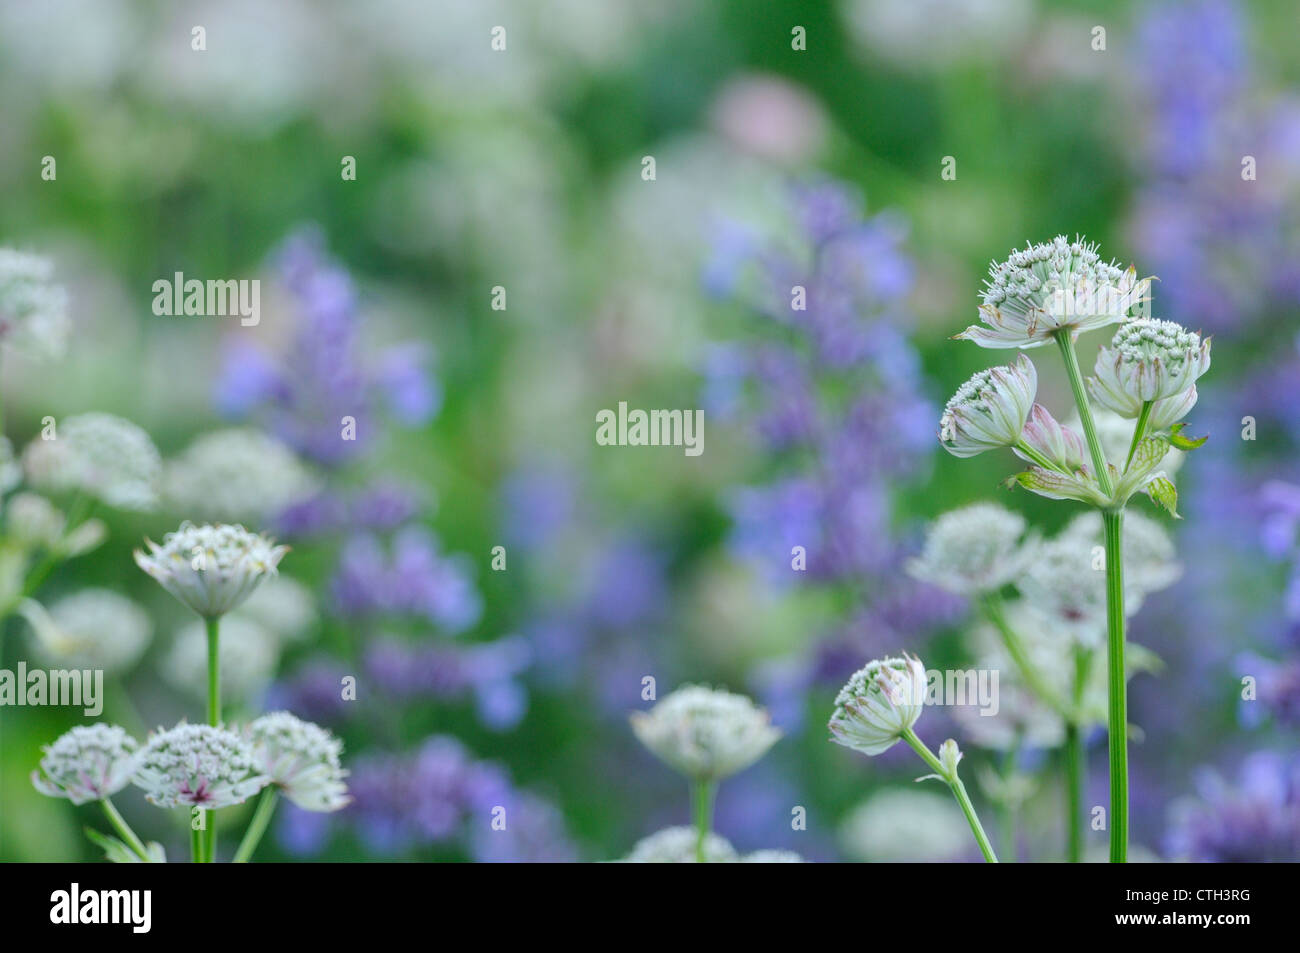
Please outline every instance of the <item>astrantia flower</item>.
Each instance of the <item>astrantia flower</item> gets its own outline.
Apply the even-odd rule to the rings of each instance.
[[[929,528],[921,555],[907,563],[908,574],[953,593],[969,595],[996,590],[1014,578],[1022,570],[1028,550],[1021,542],[1026,526],[1024,518],[996,504],[978,503],[942,514]]]
[[[138,743],[121,728],[114,725],[95,724],[75,727],[43,749],[45,753],[40,762],[40,770],[32,773],[32,781],[37,790],[52,797],[65,797],[77,805],[110,797],[130,783],[138,759]]]
[[[877,862],[938,862],[959,859],[965,853],[970,834],[969,829],[960,809],[951,799],[934,791],[914,788],[909,790],[883,789],[852,811],[840,829],[839,839],[847,853],[862,860]]]
[[[898,742],[903,732],[911,728],[918,719],[924,705],[927,689],[926,670],[918,658],[908,655],[872,661],[852,675],[835,700],[835,709],[828,726],[834,742],[869,755],[878,755]]]
[[[661,830],[640,840],[623,862],[630,863],[697,863],[696,849],[698,833],[694,827],[678,826]],[[711,833],[705,839],[704,849],[706,862],[715,863],[736,862],[739,858],[735,850],[727,840],[719,835]]]
[[[1162,524],[1133,509],[1127,509],[1124,516],[1123,562],[1126,597],[1129,614],[1136,612],[1147,594],[1162,590],[1174,584],[1182,575],[1182,565],[1178,562],[1175,544]],[[1104,544],[1101,515],[1095,511],[1080,514],[1071,520],[1060,533],[1060,538],[1075,541],[1094,553]]]
[[[34,600],[25,600],[18,609],[31,626],[39,641],[41,655],[67,668],[101,669],[110,673],[121,672],[133,666],[147,647],[152,633],[152,625],[146,612],[132,600],[108,589],[88,588],[67,596],[52,604],[48,611]]]
[[[143,750],[132,781],[144,790],[147,801],[160,807],[195,806],[213,810],[241,803],[264,787],[271,780],[261,772],[249,745],[226,728],[182,723],[171,730],[152,735]]]
[[[158,451],[145,431],[130,421],[110,414],[94,412],[69,417],[60,423],[50,439],[37,438],[28,445],[23,454],[23,465],[29,479],[36,488],[57,492],[81,491],[119,509],[132,510],[150,510],[157,504],[157,487],[161,466]]]
[[[1174,322],[1144,318],[1126,323],[1118,329],[1110,346],[1101,349],[1094,368],[1095,376],[1087,381],[1090,393],[1099,404],[1125,417],[1136,419],[1146,401],[1172,401],[1161,407],[1161,422],[1176,420],[1191,409],[1195,396],[1172,400],[1187,392],[1210,366],[1210,341]],[[1177,409],[1182,412],[1168,420]]]
[[[1083,437],[1075,430],[1060,423],[1039,403],[1035,403],[1023,430],[1021,438],[1025,446],[1050,462],[1071,470],[1076,470],[1085,465],[1086,453]],[[1015,447],[1016,455],[1032,463],[1037,463],[1034,457]]]
[[[736,773],[758,760],[780,738],[780,731],[771,725],[767,712],[757,707],[748,697],[702,686],[688,685],[679,688],[663,699],[651,711],[632,713],[631,722],[637,738],[661,759],[688,778],[700,781],[715,781]]]
[[[970,457],[987,450],[1010,446],[1019,441],[1034,402],[1037,384],[1036,368],[1026,356],[1020,355],[1013,365],[991,368],[978,372],[962,385],[948,402],[942,415],[939,437],[942,445],[956,457]]]
[[[979,313],[987,326],[974,325],[955,337],[989,348],[1035,347],[1048,343],[1055,333],[1064,329],[1073,335],[1122,320],[1133,307],[1146,300],[1150,279],[1137,279],[1135,269],[1122,270],[1118,265],[1101,261],[1093,244],[1058,236],[1051,242],[1035,244],[1012,253],[1007,261],[991,263]]]
[[[170,507],[184,513],[211,520],[263,520],[310,496],[317,488],[317,482],[289,447],[263,432],[250,428],[235,428],[201,435],[178,457],[167,464],[163,481],[165,496]]]
[[[0,342],[39,359],[57,359],[63,355],[70,330],[65,289],[52,283],[53,264],[46,258],[9,249],[0,249]]]
[[[348,774],[340,765],[342,742],[317,725],[299,719],[287,712],[277,712],[260,717],[249,726],[246,735],[260,768],[291,802],[306,810],[321,812],[337,811],[348,804],[347,787],[343,780]]]
[[[136,550],[134,554],[137,564],[175,597],[205,618],[219,617],[242,603],[266,576],[276,574],[278,563],[289,548],[276,545],[264,535],[252,533],[238,525],[208,524],[196,526],[186,521],[176,532],[167,534],[161,546],[148,540],[149,554]]]

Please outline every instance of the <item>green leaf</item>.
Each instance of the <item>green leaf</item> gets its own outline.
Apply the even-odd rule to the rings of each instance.
[[[1177,502],[1177,491],[1174,485],[1167,477],[1158,476],[1146,483],[1144,490],[1154,503],[1166,510],[1176,519],[1181,519],[1176,510]]]
[[[1028,470],[1014,475],[1003,484],[1008,487],[1018,485],[1039,495],[1052,499],[1075,500],[1096,505],[1103,505],[1106,501],[1095,481],[1082,470],[1072,474],[1064,474],[1034,466]]]
[[[126,844],[116,837],[105,835],[92,828],[83,828],[88,840],[104,850],[107,861],[114,863],[142,863],[141,858]],[[160,844],[152,842],[144,847],[151,863],[166,863],[164,850]]]
[[[1198,438],[1191,438],[1181,435],[1186,425],[1183,421],[1172,426],[1167,437],[1169,444],[1175,448],[1184,451],[1188,451],[1196,449],[1203,445],[1208,439],[1208,435]]]

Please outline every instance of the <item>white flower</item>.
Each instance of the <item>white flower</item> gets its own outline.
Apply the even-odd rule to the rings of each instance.
[[[23,452],[23,466],[31,483],[38,488],[55,492],[81,491],[121,510],[151,510],[157,504],[157,486],[161,466],[159,454],[148,434],[134,423],[110,414],[93,412],[66,418],[57,428],[52,439],[35,438]]]
[[[693,827],[677,826],[661,830],[640,840],[623,862],[630,863],[695,863],[698,832]],[[705,839],[704,850],[706,862],[713,863],[736,862],[739,858],[731,844],[719,835],[710,832]]]
[[[780,737],[780,731],[771,725],[766,711],[757,707],[745,696],[696,685],[687,685],[679,688],[660,701],[648,712],[636,712],[631,715],[632,728],[639,740],[662,760],[687,777],[698,781],[716,781],[742,770],[761,758]]]
[[[1137,279],[1134,267],[1122,271],[1117,264],[1101,262],[1094,244],[1058,236],[1051,242],[1035,244],[1013,252],[1007,261],[991,263],[979,315],[988,326],[974,325],[955,337],[989,348],[1037,347],[1050,342],[1055,333],[1064,330],[1073,335],[1123,320],[1133,307],[1145,301],[1151,279]]]
[[[60,543],[66,524],[66,519],[63,513],[46,498],[34,493],[21,492],[14,495],[8,502],[5,509],[6,526],[10,537],[26,545],[44,547],[52,550]]]
[[[1147,318],[1129,321],[1118,329],[1110,346],[1101,348],[1094,369],[1095,375],[1086,382],[1094,399],[1104,407],[1128,418],[1136,418],[1147,401],[1172,401],[1161,408],[1160,418],[1162,422],[1181,409],[1176,420],[1190,410],[1195,401],[1193,394],[1190,404],[1185,394],[1210,367],[1210,341],[1174,322]]]
[[[293,452],[283,443],[260,431],[250,428],[236,428],[209,433],[199,437],[176,459],[167,463],[163,484],[165,496],[170,508],[201,519],[218,521],[261,520],[310,495],[318,483]]]
[[[1019,441],[1035,399],[1037,383],[1036,368],[1026,356],[1020,354],[1014,364],[979,371],[963,384],[948,402],[941,418],[939,440],[947,451],[957,457],[970,457],[987,450],[1010,446]]]
[[[941,515],[929,528],[921,555],[906,564],[910,575],[953,593],[971,595],[997,590],[1020,573],[1030,549],[1021,541],[1026,525],[1023,517],[996,504],[976,503]]]
[[[342,742],[317,725],[299,719],[287,712],[276,712],[257,719],[247,728],[246,735],[260,768],[291,802],[308,811],[331,812],[346,806],[350,800],[344,779],[349,773],[341,768]]]
[[[969,828],[960,809],[950,797],[932,790],[916,787],[908,790],[886,789],[875,794],[852,811],[840,828],[839,840],[846,853],[861,860],[876,862],[936,862],[949,861],[962,857],[970,836]]]
[[[279,642],[262,627],[235,612],[222,620],[218,653],[221,680],[220,688],[223,701],[235,703],[257,698],[264,691],[272,676],[279,657]],[[195,620],[178,631],[170,650],[161,662],[160,670],[168,681],[198,697],[207,697],[207,641],[204,623]]]
[[[1133,509],[1126,509],[1123,520],[1123,562],[1126,599],[1130,613],[1138,611],[1145,595],[1167,588],[1182,577],[1182,566],[1178,563],[1175,544],[1166,529],[1158,522]],[[1075,541],[1095,554],[1104,545],[1101,515],[1093,511],[1077,515],[1061,532],[1060,538]]]
[[[160,807],[195,806],[213,810],[241,803],[265,786],[270,779],[259,773],[251,748],[234,733],[224,728],[182,723],[173,729],[152,735],[142,753],[132,782],[142,788],[148,801]]]
[[[804,858],[792,851],[772,849],[763,849],[741,856],[738,862],[745,863],[805,863]]]
[[[251,533],[239,525],[207,524],[196,526],[186,521],[176,532],[167,534],[161,546],[148,540],[149,554],[136,550],[134,554],[137,564],[177,599],[205,618],[219,617],[240,605],[268,575],[274,575],[287,547],[277,546],[264,535]]]
[[[152,625],[146,612],[133,601],[110,590],[99,588],[88,588],[62,598],[46,609],[34,600],[25,600],[18,608],[37,636],[42,655],[65,668],[102,669],[110,674],[129,670],[139,659],[151,639]]]
[[[298,640],[316,620],[315,600],[311,592],[306,586],[287,576],[278,574],[257,588],[236,612],[237,616],[244,618],[260,626],[279,641],[284,642]]]
[[[62,287],[53,283],[53,264],[46,258],[10,249],[0,249],[0,344],[8,345],[37,359],[57,359],[63,355],[70,332],[70,323],[67,312],[67,293]]]
[[[925,668],[917,657],[905,656],[872,661],[852,675],[835,700],[835,709],[828,726],[834,742],[869,755],[878,755],[893,746],[918,719],[924,705],[927,692],[927,678]]]
[[[129,784],[137,764],[138,743],[121,728],[114,725],[95,724],[75,727],[44,748],[39,771],[34,771],[31,777],[33,785],[42,793],[54,797],[65,797],[77,805],[110,797]]]
[[[15,457],[12,443],[4,436],[0,434],[0,495],[7,493],[16,487],[22,480],[22,467]]]
[[[1061,424],[1039,403],[1035,403],[1031,411],[1022,433],[1022,441],[1029,448],[1048,461],[1073,471],[1082,468],[1086,462],[1084,440],[1076,430]],[[1037,464],[1037,460],[1017,447],[1012,451],[1024,460]]]

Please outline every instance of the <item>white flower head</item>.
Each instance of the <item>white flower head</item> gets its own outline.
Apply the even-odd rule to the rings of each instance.
[[[739,857],[739,863],[806,863],[805,858],[792,851],[772,849],[761,849]]]
[[[132,783],[142,788],[149,802],[163,808],[183,806],[213,810],[241,803],[264,787],[271,779],[260,773],[250,746],[233,732],[222,727],[181,723],[173,729],[153,734],[142,752]]]
[[[1170,401],[1161,408],[1160,419],[1165,419],[1177,408],[1185,414],[1196,400],[1193,394],[1190,404],[1184,395],[1208,369],[1211,362],[1210,341],[1174,322],[1142,317],[1124,324],[1117,331],[1110,346],[1101,348],[1094,368],[1095,376],[1087,381],[1090,393],[1099,404],[1127,418],[1137,418],[1145,401]]]
[[[20,484],[23,476],[22,467],[15,457],[13,445],[6,436],[0,435],[0,495],[8,493]]]
[[[1059,331],[1076,334],[1123,320],[1132,308],[1147,300],[1150,279],[1137,279],[1134,267],[1124,271],[1116,264],[1101,261],[1096,245],[1079,239],[1071,243],[1062,235],[1049,242],[1034,244],[1012,253],[1006,261],[991,263],[979,313],[986,326],[974,325],[955,337],[970,340],[985,348],[1026,348],[1044,345]]]
[[[1130,507],[1124,512],[1123,555],[1126,602],[1130,614],[1137,611],[1146,595],[1169,587],[1181,578],[1183,567],[1178,561],[1175,544],[1164,526]],[[1103,543],[1103,529],[1100,514],[1086,511],[1072,519],[1060,533],[1060,538],[1072,541],[1096,554]]]
[[[308,811],[325,812],[337,811],[350,803],[344,779],[349,773],[341,767],[342,742],[317,725],[303,721],[287,712],[277,712],[260,717],[249,725],[245,733],[260,768],[291,802]]]
[[[265,535],[252,533],[238,525],[213,524],[195,525],[187,521],[175,532],[166,534],[162,546],[146,540],[150,553],[136,550],[134,554],[137,564],[177,599],[205,618],[219,617],[240,605],[268,575],[276,574],[278,564],[289,547],[276,545]]]
[[[835,700],[835,709],[828,725],[834,742],[872,756],[882,753],[898,742],[904,732],[910,729],[920,716],[927,695],[927,678],[925,669],[918,657],[906,655],[872,661],[852,675]]]
[[[36,493],[22,492],[13,495],[6,505],[5,512],[7,532],[10,537],[26,545],[53,549],[60,544],[66,525],[66,517],[52,502]]]
[[[629,855],[623,861],[629,863],[697,863],[696,850],[698,833],[694,827],[677,826],[661,830],[638,841]],[[709,833],[705,839],[704,850],[706,862],[715,863],[737,862],[739,858],[737,852],[726,839],[714,833]]]
[[[973,595],[996,590],[1013,579],[1021,572],[1030,549],[1022,540],[1027,526],[1023,517],[997,504],[977,503],[944,513],[929,527],[921,555],[907,562],[907,570],[910,575],[956,594]]]
[[[101,669],[109,673],[123,672],[134,666],[148,645],[152,634],[152,624],[146,612],[132,600],[110,590],[99,588],[87,588],[62,598],[46,609],[32,599],[24,600],[18,610],[31,626],[37,637],[41,655],[67,668]]]
[[[261,626],[237,612],[227,616],[222,620],[218,654],[221,679],[220,688],[223,701],[236,704],[258,698],[270,682],[280,656],[278,640]],[[207,690],[207,641],[204,624],[196,619],[178,630],[171,648],[161,661],[160,671],[169,682],[197,697],[205,697]]]
[[[915,787],[905,790],[884,788],[852,811],[840,828],[839,839],[845,851],[853,857],[872,862],[942,862],[960,858],[970,837],[969,829],[960,809],[951,798],[936,791]]]
[[[251,428],[233,428],[199,436],[179,457],[167,463],[163,480],[164,494],[171,508],[203,519],[220,521],[261,520],[310,495],[318,483],[289,447],[261,431]]]
[[[115,725],[93,724],[75,727],[44,748],[39,770],[32,773],[32,782],[38,791],[51,797],[65,797],[77,805],[110,797],[130,783],[137,764],[138,743],[121,728]]]
[[[1074,471],[1083,467],[1087,458],[1083,437],[1075,430],[1058,422],[1041,404],[1035,402],[1023,430],[1022,439],[1025,446],[1050,462]],[[1013,453],[1030,463],[1039,463],[1034,457],[1015,447]]]
[[[700,685],[686,685],[677,689],[660,701],[648,712],[636,712],[631,715],[632,728],[638,739],[663,761],[688,778],[701,781],[716,781],[742,770],[761,758],[780,737],[780,731],[772,726],[766,711],[756,706],[748,697]]]
[[[161,464],[158,452],[148,434],[134,423],[112,414],[93,412],[69,417],[60,423],[51,439],[36,438],[24,449],[23,466],[31,483],[40,489],[56,492],[81,491],[119,509],[145,511],[155,508]]]
[[[9,249],[0,249],[0,342],[37,359],[47,360],[62,358],[71,329],[66,292],[62,286],[53,283],[53,263],[44,257]]]
[[[1014,364],[986,369],[978,372],[962,385],[948,402],[940,421],[939,440],[947,451],[957,457],[971,457],[987,450],[1011,446],[1019,441],[1035,400],[1037,384],[1036,368],[1025,355],[1019,355]]]

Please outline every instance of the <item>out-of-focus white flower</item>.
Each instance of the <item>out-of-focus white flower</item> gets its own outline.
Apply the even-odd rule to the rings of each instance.
[[[716,781],[742,770],[761,758],[780,737],[780,731],[771,725],[768,714],[745,696],[697,685],[687,685],[679,688],[660,701],[648,712],[636,712],[631,715],[632,728],[640,741],[663,761],[685,776],[698,781]]]
[[[797,853],[791,851],[772,849],[763,849],[741,856],[738,862],[745,863],[806,863],[805,859]]]
[[[1177,397],[1182,398],[1162,406],[1160,417],[1164,423],[1175,412],[1187,413],[1196,400],[1194,394],[1189,404],[1185,394],[1208,369],[1211,362],[1210,341],[1174,322],[1142,317],[1122,325],[1117,331],[1110,346],[1101,348],[1094,368],[1095,376],[1087,380],[1090,393],[1099,404],[1127,418],[1136,418],[1147,401],[1169,401]]]
[[[1034,19],[1031,0],[913,0],[905,4],[890,0],[842,0],[841,8],[850,36],[869,51],[873,60],[883,58],[906,68],[918,70],[946,69],[956,62],[996,62],[1021,46]]]
[[[23,600],[18,609],[37,636],[41,656],[67,668],[100,669],[109,674],[128,670],[139,660],[151,638],[152,624],[144,610],[133,601],[110,590],[99,588],[88,588],[65,597],[52,604],[48,611],[33,599]]]
[[[1052,463],[1070,470],[1077,470],[1086,464],[1084,438],[1075,430],[1059,423],[1041,404],[1035,402],[1020,438],[1026,446]],[[1032,463],[1038,463],[1035,459],[1017,447],[1012,450],[1018,456]]]
[[[235,703],[257,698],[268,685],[279,657],[278,640],[259,625],[236,613],[223,618],[217,655],[221,678],[220,688],[223,701]],[[168,681],[198,697],[207,697],[207,639],[203,623],[196,621],[185,626],[177,633],[171,648],[162,661],[160,671]]]
[[[67,310],[67,294],[63,287],[53,283],[53,263],[44,257],[0,247],[0,343],[38,359],[57,359],[63,356],[71,328]]]
[[[153,734],[142,751],[132,782],[144,790],[148,802],[164,808],[183,806],[213,810],[241,803],[265,786],[270,779],[259,772],[250,746],[234,733],[222,727],[182,723],[170,730]]]
[[[128,420],[107,413],[94,412],[67,417],[57,428],[52,439],[36,438],[24,449],[23,466],[31,483],[38,488],[55,492],[81,491],[119,509],[132,510],[150,510],[157,504],[157,487],[161,466],[158,451],[145,431]]]
[[[957,457],[971,457],[987,450],[1011,446],[1019,441],[1034,404],[1037,384],[1036,368],[1026,356],[1020,354],[1013,365],[990,368],[978,372],[962,385],[948,402],[940,421],[940,442],[948,452]]]
[[[14,495],[8,502],[6,508],[6,526],[10,537],[26,545],[43,547],[52,549],[58,545],[62,537],[66,523],[65,515],[46,498],[34,493],[21,492]]]
[[[1058,236],[1050,242],[1038,243],[1013,252],[1006,261],[991,263],[979,314],[986,325],[974,325],[955,337],[989,348],[1026,348],[1047,345],[1057,332],[1065,331],[1073,335],[1123,320],[1134,307],[1146,301],[1151,279],[1137,279],[1135,269],[1122,270],[1117,264],[1100,261],[1095,244]]]
[[[278,564],[289,547],[276,545],[264,535],[252,533],[238,525],[208,524],[196,526],[186,520],[175,533],[167,533],[161,546],[148,540],[149,554],[137,549],[134,554],[137,564],[177,599],[205,618],[219,617],[239,606],[267,576],[276,574]]]
[[[925,669],[918,657],[906,656],[872,661],[852,675],[835,700],[835,709],[828,725],[834,742],[869,755],[879,755],[899,741],[903,733],[914,725],[922,711],[927,693],[927,678]]]
[[[875,794],[851,812],[840,829],[839,840],[846,853],[858,859],[876,862],[939,862],[955,860],[963,856],[970,835],[969,828],[959,807],[948,796],[918,787],[906,790],[886,789]]]
[[[1107,460],[1118,470],[1122,469],[1126,462],[1135,426],[1135,420],[1125,418],[1109,410],[1099,408],[1094,410],[1094,420],[1098,437]],[[1187,454],[1171,446],[1157,465],[1170,478],[1179,470]],[[1148,430],[1164,429],[1156,425],[1155,414],[1166,401],[1158,401],[1154,408]],[[1081,426],[1077,413],[1071,416],[1070,426],[1077,429]],[[1196,387],[1188,391],[1194,403]],[[1181,400],[1186,394],[1169,400]]]
[[[719,94],[711,110],[713,125],[745,151],[778,162],[795,163],[809,160],[821,149],[826,137],[826,117],[818,101],[804,90],[784,79],[772,76],[745,76],[728,83]]]
[[[196,439],[179,457],[167,463],[163,479],[164,495],[170,507],[193,517],[213,521],[259,521],[310,495],[317,488],[317,482],[290,448],[269,435],[251,428],[236,428],[205,434]]]
[[[316,620],[315,600],[310,590],[301,583],[287,576],[277,574],[255,590],[252,594],[236,612],[237,616],[244,618],[260,626],[282,643],[298,640]]]
[[[996,504],[977,503],[942,514],[928,529],[922,553],[907,563],[907,571],[911,576],[957,594],[972,595],[996,590],[1016,577],[1022,570],[1032,548],[1022,542],[1026,524],[1023,517]]]
[[[287,712],[277,712],[260,717],[249,725],[246,734],[260,768],[290,801],[307,811],[332,812],[346,806],[350,801],[344,779],[349,773],[341,767],[342,742],[317,725],[299,719]]]
[[[1129,613],[1136,612],[1147,594],[1165,589],[1181,579],[1183,567],[1177,560],[1177,551],[1171,536],[1161,524],[1133,509],[1127,509],[1124,514],[1123,553],[1124,582]],[[1103,529],[1100,514],[1086,511],[1072,519],[1060,533],[1060,538],[1075,541],[1095,554],[1103,544]]]
[[[12,444],[7,438],[0,434],[0,495],[6,494],[17,486],[21,482],[23,474],[21,465],[16,459]]]
[[[940,746],[938,757],[948,778],[956,778],[958,766],[963,757],[963,755],[956,741],[950,738],[944,741]]]
[[[33,785],[42,793],[54,797],[65,797],[77,805],[110,797],[130,783],[138,758],[138,743],[121,728],[114,725],[95,724],[75,727],[45,748],[38,771],[34,771],[31,777]]]
[[[623,862],[630,863],[697,863],[696,850],[698,833],[693,827],[677,826],[661,830],[640,840]],[[731,844],[719,835],[711,833],[705,838],[704,849],[706,862],[713,863],[736,862],[739,858]]]

